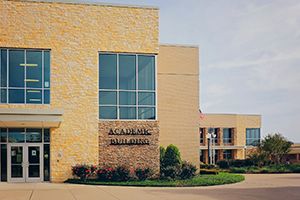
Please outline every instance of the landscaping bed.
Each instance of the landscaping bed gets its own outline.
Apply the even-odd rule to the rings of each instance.
[[[190,179],[182,180],[159,180],[161,179],[153,180],[147,180],[141,181],[137,180],[121,181],[115,182],[117,181],[101,181],[94,179],[81,180],[79,179],[69,179],[65,182],[68,183],[78,184],[99,185],[103,185],[126,186],[131,186],[164,187],[183,187],[202,186],[206,186],[219,185],[235,183],[240,182],[244,180],[244,176],[236,174],[224,173],[222,172],[216,175],[198,175]]]

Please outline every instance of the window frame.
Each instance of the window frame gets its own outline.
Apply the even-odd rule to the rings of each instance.
[[[261,140],[261,128],[246,128],[246,135],[245,139],[246,137],[245,145],[248,146],[257,146],[257,142],[259,143]],[[249,130],[251,134],[251,130],[252,131],[254,130],[258,130],[258,137],[248,137],[248,132]],[[252,140],[252,141],[249,145],[249,142],[247,141]],[[256,143],[254,142],[257,141]]]
[[[98,72],[100,69],[100,55],[102,54],[116,55],[117,57],[117,69],[116,73],[117,83],[117,88],[115,89],[100,89],[99,85],[100,79],[100,77],[98,77],[98,94],[100,94],[100,90],[102,92],[116,92],[117,94],[117,103],[115,104],[100,104],[100,95],[98,95],[98,120],[103,121],[155,121],[158,119],[158,115],[157,88],[157,54],[151,53],[144,53],[122,52],[116,52],[102,51],[98,51]],[[135,70],[136,70],[135,75],[136,88],[135,90],[129,89],[128,90],[124,89],[120,89],[120,79],[119,74],[120,70],[119,65],[119,56],[122,55],[134,55],[136,59],[135,62],[136,65]],[[139,78],[138,72],[139,68],[138,69],[139,61],[139,56],[149,56],[154,57],[154,83],[155,85],[154,90],[140,90],[138,86]],[[155,99],[154,105],[139,105],[139,92],[149,92],[154,93]],[[120,92],[135,92],[135,98],[136,104],[134,105],[121,105],[120,102]],[[111,107],[116,107],[117,109],[117,113],[116,119],[101,119],[100,117],[101,107],[106,107],[104,106]],[[131,107],[136,109],[136,118],[134,119],[124,119],[120,118],[120,108],[122,107]],[[139,107],[142,108],[150,108],[154,109],[155,115],[154,119],[139,119]]]
[[[1,84],[2,75],[1,77],[2,68],[2,64],[1,62],[2,56],[0,56],[0,105],[50,105],[51,103],[51,49],[31,48],[22,48],[4,47],[0,47],[0,51],[4,50],[5,52],[6,50],[6,87],[2,87]],[[10,61],[9,51],[24,51],[24,64],[26,65],[27,63],[27,51],[37,51],[41,52],[42,58],[41,56],[42,64],[42,75],[41,80],[42,84],[41,88],[29,87],[27,87],[26,82],[25,80],[24,83],[24,87],[10,87],[9,84],[9,59]],[[9,100],[9,90],[23,90],[24,92],[24,102],[22,103],[10,103]],[[30,90],[37,90],[41,91],[41,103],[33,103],[27,102],[27,91]],[[45,87],[44,78],[45,80],[45,52],[49,52],[49,87]],[[6,91],[6,102],[3,103],[1,100],[2,92],[1,94],[2,89]],[[45,103],[45,91],[49,91],[49,103]],[[27,77],[27,73],[25,65],[24,68],[24,81]]]
[[[233,144],[233,131],[234,133],[233,128],[224,128],[222,129],[223,133],[223,137],[222,140],[224,145],[229,145]],[[225,129],[227,129],[229,131],[230,137],[225,137],[224,130]]]

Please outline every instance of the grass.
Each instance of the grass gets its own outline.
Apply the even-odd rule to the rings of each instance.
[[[185,180],[151,180],[139,181],[135,180],[123,182],[105,182],[94,180],[90,180],[82,181],[78,179],[69,179],[65,182],[70,183],[78,184],[99,185],[104,185],[125,186],[139,186],[160,187],[179,187],[200,186],[206,186],[219,185],[235,183],[240,182],[244,180],[244,176],[236,174],[224,173],[220,173],[217,175],[198,175],[195,177],[191,179]]]

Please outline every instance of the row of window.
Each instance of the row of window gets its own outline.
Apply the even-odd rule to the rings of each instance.
[[[28,104],[50,104],[50,52],[46,50],[27,50],[5,49],[0,49],[0,103]]]
[[[228,149],[227,150],[223,150],[223,159],[225,160],[229,160],[234,158],[233,151],[234,150]],[[207,158],[205,159],[209,159],[205,156],[208,156],[207,154],[205,155],[205,152],[208,152],[205,150],[200,150],[200,161],[204,163],[208,161],[204,159]],[[220,152],[219,150],[215,150],[215,158],[214,158],[216,162],[219,160]]]
[[[40,143],[44,142],[45,143],[49,143],[50,141],[50,129],[32,128],[1,128],[0,131],[0,143]]]
[[[249,146],[256,146],[260,141],[260,128],[247,128],[246,131],[246,145]],[[234,129],[232,128],[223,128],[223,143],[226,144],[231,144],[233,141]],[[200,133],[200,144],[203,144],[204,142],[204,137],[205,131],[204,127],[199,129]],[[219,140],[219,129],[217,128],[213,128],[213,133],[216,134],[215,143],[218,144]]]
[[[223,128],[223,144],[231,144],[233,140],[233,129],[231,128]],[[211,130],[215,135],[216,136],[214,140],[216,141],[214,141],[217,145],[219,142],[219,129],[217,128],[212,128],[212,130]],[[204,142],[204,136],[205,130],[204,128],[200,128],[200,143],[203,144]]]
[[[149,55],[125,54],[99,53],[99,118],[112,120],[117,119],[156,119],[156,98],[155,55]],[[27,104],[50,104],[50,50],[36,50],[26,49],[25,50],[0,48],[0,103]]]
[[[121,54],[102,53],[99,56],[99,118],[111,120],[116,119],[156,119],[156,97],[155,74],[155,56],[151,55]]]

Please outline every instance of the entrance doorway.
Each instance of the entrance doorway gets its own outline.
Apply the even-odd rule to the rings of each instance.
[[[15,182],[35,182],[50,181],[50,129],[44,128],[0,128],[0,181]]]
[[[42,161],[43,149],[41,144],[9,144],[8,147],[8,181],[11,182],[38,182],[42,181],[43,173],[43,163]]]

